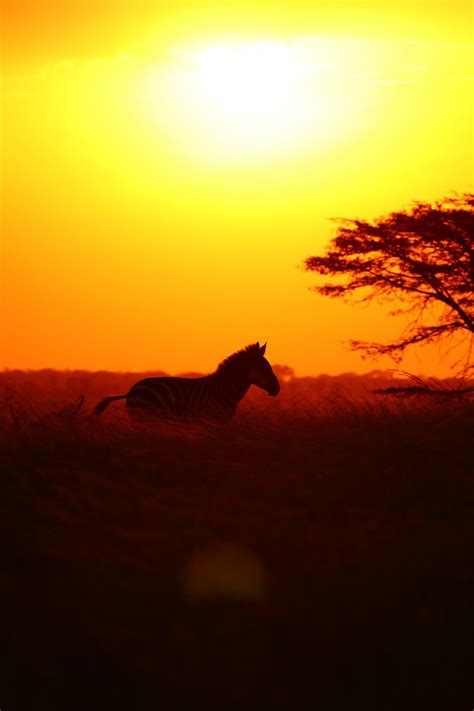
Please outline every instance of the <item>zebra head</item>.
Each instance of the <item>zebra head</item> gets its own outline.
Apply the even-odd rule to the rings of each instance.
[[[264,390],[271,396],[277,396],[280,390],[280,385],[278,380],[274,373],[270,364],[264,356],[266,348],[266,343],[261,347],[258,341],[250,350],[251,356],[249,366],[249,376],[251,384],[255,385]]]

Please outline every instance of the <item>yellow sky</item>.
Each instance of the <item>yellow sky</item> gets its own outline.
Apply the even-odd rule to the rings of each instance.
[[[301,270],[302,259],[322,249],[333,233],[332,217],[373,218],[419,200],[435,200],[454,191],[473,190],[472,96],[472,4],[456,2],[247,3],[173,2],[112,2],[8,2],[2,4],[2,118],[1,194],[3,343],[0,366],[139,370],[159,367],[171,372],[211,370],[222,357],[254,340],[267,341],[269,361],[293,365],[298,374],[365,370],[372,367],[342,345],[347,339],[378,340],[398,335],[402,326],[381,307],[358,308],[318,297],[308,289],[315,277]],[[408,369],[434,373],[447,371],[438,351],[420,351],[403,362]]]

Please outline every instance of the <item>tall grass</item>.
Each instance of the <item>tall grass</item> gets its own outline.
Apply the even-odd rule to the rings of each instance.
[[[287,383],[279,400],[252,393],[229,426],[167,422],[136,424],[128,420],[122,405],[111,406],[100,419],[89,414],[97,399],[114,390],[112,373],[102,383],[49,372],[47,384],[34,374],[9,375],[2,395],[0,444],[3,488],[0,564],[8,663],[2,672],[4,708],[106,708],[158,708],[160,704],[323,704],[323,708],[365,700],[366,708],[424,707],[425,701],[468,699],[471,609],[467,602],[474,591],[473,401],[466,398],[449,404],[416,399],[401,400],[372,395],[373,378],[354,387],[337,381]],[[75,414],[74,404],[82,391],[87,395],[83,408]],[[34,693],[20,683],[25,675],[33,680]]]

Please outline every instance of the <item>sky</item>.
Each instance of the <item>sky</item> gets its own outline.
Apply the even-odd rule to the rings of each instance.
[[[404,321],[387,315],[392,305],[357,306],[321,297],[310,290],[317,277],[302,270],[304,258],[324,251],[336,229],[333,217],[373,219],[419,202],[473,190],[473,19],[470,1],[269,2],[120,2],[16,0],[1,3],[1,253],[2,341],[0,367],[36,369],[45,367],[120,370],[211,371],[222,358],[253,341],[267,342],[269,362],[292,365],[298,375],[364,371],[394,365],[388,358],[369,363],[348,348],[348,339],[387,341],[400,334]],[[409,354],[401,366],[414,372],[447,375],[452,358],[437,347]]]

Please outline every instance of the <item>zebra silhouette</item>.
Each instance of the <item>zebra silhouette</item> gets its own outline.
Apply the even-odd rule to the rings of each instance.
[[[230,420],[236,412],[239,403],[253,384],[265,391],[271,396],[276,396],[280,390],[280,384],[265,356],[266,344],[260,346],[258,342],[234,353],[221,362],[212,374],[198,378],[164,377],[145,378],[139,381],[125,394],[108,397],[99,402],[93,411],[93,415],[100,415],[114,400],[125,399],[127,410],[132,417],[139,418],[146,416],[170,416],[185,419],[207,419],[224,422]]]

